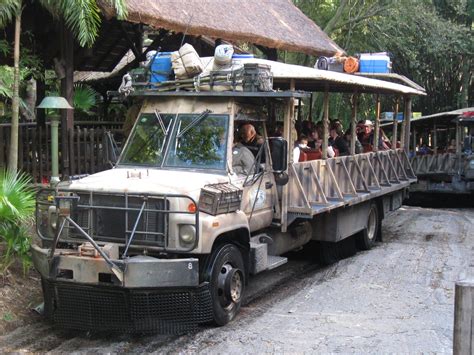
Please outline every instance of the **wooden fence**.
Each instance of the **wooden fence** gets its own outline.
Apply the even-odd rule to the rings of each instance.
[[[106,136],[107,131],[111,133],[119,143],[122,139],[122,124],[115,122],[77,122],[75,128],[71,130],[68,138],[69,154],[69,170],[65,172],[61,155],[62,138],[60,133],[59,142],[59,170],[61,176],[65,173],[70,176],[95,173],[110,168],[110,145]],[[49,181],[51,174],[51,132],[49,123],[44,126],[38,126],[34,123],[21,123],[19,129],[19,158],[18,165],[19,169],[31,175],[34,182],[39,183]],[[8,155],[11,129],[10,124],[0,124],[0,168],[8,166]]]

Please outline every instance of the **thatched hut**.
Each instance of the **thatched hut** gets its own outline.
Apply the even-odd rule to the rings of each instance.
[[[304,53],[312,55],[333,55],[342,49],[333,42],[316,24],[307,17],[289,0],[189,0],[183,1],[161,0],[127,0],[128,22],[145,24],[157,29],[164,29],[196,36],[204,35],[215,38],[219,38],[232,42],[248,42],[265,47]],[[114,10],[107,1],[103,1],[101,5],[103,12],[107,18],[115,17]]]

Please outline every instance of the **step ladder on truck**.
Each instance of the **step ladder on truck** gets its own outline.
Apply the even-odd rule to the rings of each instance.
[[[54,188],[40,191],[37,200],[37,230],[42,242],[33,246],[34,265],[41,274],[45,316],[61,327],[86,330],[178,333],[187,331],[202,323],[226,324],[238,314],[248,281],[251,276],[286,263],[285,253],[302,247],[311,241],[320,241],[327,260],[331,259],[331,245],[357,233],[360,246],[368,250],[379,236],[382,220],[387,213],[398,208],[415,178],[404,148],[355,154],[355,124],[357,120],[357,98],[363,94],[375,94],[377,107],[375,142],[378,134],[381,94],[404,99],[406,116],[401,132],[408,136],[412,96],[425,94],[414,88],[380,80],[257,59],[246,59],[249,63],[269,65],[273,76],[273,91],[158,91],[143,87],[130,95],[143,102],[134,127],[114,168],[72,182],[62,182]],[[296,138],[295,119],[296,104],[305,100],[310,107],[312,92],[323,92],[324,103],[322,159],[293,162],[292,146]],[[351,155],[327,158],[327,150],[330,93],[353,93]],[[239,166],[239,146],[236,142],[244,123],[252,125],[262,137],[250,168]],[[282,137],[268,137],[267,128],[279,116],[283,124]]]

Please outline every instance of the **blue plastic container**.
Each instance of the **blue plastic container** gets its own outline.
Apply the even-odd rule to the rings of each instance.
[[[252,54],[233,54],[232,57],[232,59],[253,59],[254,57],[254,55]]]
[[[151,66],[151,72],[150,83],[157,83],[169,80],[172,73],[171,56],[171,52],[159,52],[155,57]]]
[[[376,53],[372,54],[361,54],[360,58],[359,67],[359,71],[362,73],[390,73],[392,68],[392,64],[389,56],[385,53]]]

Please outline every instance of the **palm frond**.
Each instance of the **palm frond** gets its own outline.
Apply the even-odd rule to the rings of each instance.
[[[20,13],[21,9],[22,1],[20,0],[0,0],[0,28],[2,28],[8,25],[13,19],[15,17]]]
[[[86,47],[86,46],[91,47],[98,35],[100,25],[101,21],[99,8],[96,0],[41,0],[42,5],[55,16],[62,17],[69,28],[81,46]]]
[[[128,12],[126,2],[126,0],[107,0],[105,1],[113,7],[114,7],[117,15],[117,18],[120,20],[125,20],[127,17]]]
[[[0,220],[4,221],[17,222],[30,218],[34,212],[35,204],[35,199],[34,192],[29,185],[31,181],[27,174],[19,172],[14,172],[10,170],[0,171]]]
[[[91,109],[96,105],[97,97],[97,92],[91,87],[86,85],[78,84],[74,88],[73,106],[77,110],[79,110],[89,114]]]

